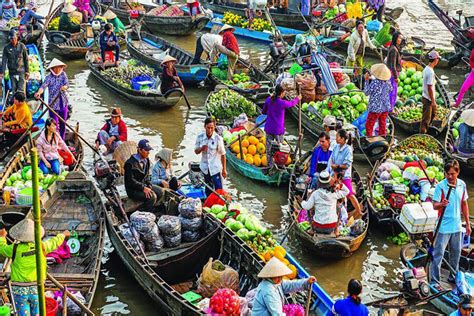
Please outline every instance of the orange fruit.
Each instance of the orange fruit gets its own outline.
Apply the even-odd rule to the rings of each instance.
[[[266,251],[263,256],[265,262],[267,262],[272,258],[272,254],[268,251]]]
[[[278,252],[282,253],[282,256],[285,257],[286,257],[286,251],[282,246],[278,245],[279,246],[275,246],[273,250],[275,251],[273,252]]]
[[[284,262],[285,258],[285,257],[282,252],[278,251],[274,251],[274,257],[275,257],[281,261]]]
[[[259,139],[259,142],[265,145],[266,145],[266,138],[267,137],[263,136]]]
[[[258,154],[254,156],[253,157],[254,165],[258,167],[262,166],[261,165],[261,159],[259,155]]]
[[[233,145],[232,148],[232,152],[236,153],[240,153],[240,147],[238,143],[237,143]]]
[[[267,167],[268,166],[267,157],[266,155],[262,155],[261,160],[261,164],[263,167]]]
[[[239,152],[236,156],[238,160],[239,159],[240,160],[241,159],[240,154]]]
[[[265,154],[266,150],[265,145],[263,143],[259,143],[257,146],[257,152],[260,154]]]
[[[291,164],[292,160],[290,156],[289,155],[285,164],[287,165]]]
[[[243,147],[242,150],[243,155],[247,155],[248,151],[249,150],[245,147]]]
[[[248,154],[245,159],[246,163],[251,164],[249,165],[253,165],[254,163],[253,158],[254,157]]]
[[[255,145],[259,143],[259,140],[254,136],[250,136],[248,139],[249,143],[253,145]]]
[[[242,147],[245,147],[246,148],[250,145],[248,140],[246,139],[242,140],[241,143]]]
[[[248,148],[248,153],[252,155],[255,155],[257,152],[257,148],[256,146],[252,144],[252,146],[251,144]]]
[[[289,267],[288,268],[293,272],[287,276],[289,277],[287,278],[291,279],[295,279],[297,276],[297,270],[295,266],[291,264],[287,266]]]

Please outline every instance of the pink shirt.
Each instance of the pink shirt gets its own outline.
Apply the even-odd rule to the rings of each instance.
[[[60,156],[58,150],[61,149],[69,153],[71,153],[67,145],[62,139],[56,131],[55,140],[52,144],[46,140],[45,131],[43,131],[37,141],[36,144],[38,150],[38,154],[41,159],[50,161],[51,160],[59,159]]]

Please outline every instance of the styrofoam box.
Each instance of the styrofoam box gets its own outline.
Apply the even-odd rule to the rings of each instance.
[[[405,204],[402,208],[400,216],[400,222],[411,234],[415,234],[431,232],[435,230],[436,224],[438,217],[438,212],[433,208],[433,204],[430,202],[424,202],[420,204],[418,203],[411,203]]]

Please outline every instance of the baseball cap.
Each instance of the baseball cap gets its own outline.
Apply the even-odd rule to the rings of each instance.
[[[468,294],[462,294],[460,297],[460,304],[461,308],[465,309],[469,309],[474,307],[474,302],[472,296]]]
[[[148,151],[152,150],[153,149],[150,145],[148,140],[147,139],[143,139],[141,140],[140,140],[138,144],[138,148],[141,149]]]
[[[428,58],[431,59],[435,59],[440,58],[440,57],[439,53],[435,50],[431,51],[428,55]]]
[[[10,30],[9,33],[8,38],[10,39],[17,38],[18,36],[18,32],[15,30]]]
[[[337,122],[335,117],[331,115],[329,115],[325,117],[323,121],[323,124],[329,127],[331,127],[336,126]]]

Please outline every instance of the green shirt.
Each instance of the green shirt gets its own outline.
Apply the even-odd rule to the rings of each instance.
[[[79,25],[72,23],[71,18],[66,13],[62,13],[60,16],[58,30],[61,31],[72,33],[77,33],[81,31],[80,25]]]
[[[25,283],[37,282],[36,266],[35,245],[34,241],[28,243],[19,243],[16,249],[15,258],[11,265],[11,281]],[[54,237],[47,240],[42,243],[44,247],[44,252],[42,258],[45,270],[42,273],[42,280],[44,281],[46,277],[46,254],[50,253],[57,249],[64,242],[65,238],[64,234],[61,233]],[[0,255],[5,257],[12,258],[13,252],[14,244],[7,244],[6,237],[0,237]]]
[[[122,23],[118,17],[115,18],[111,20],[108,20],[108,22],[112,24],[114,27],[114,33],[123,33],[125,31],[125,27],[123,23]]]

